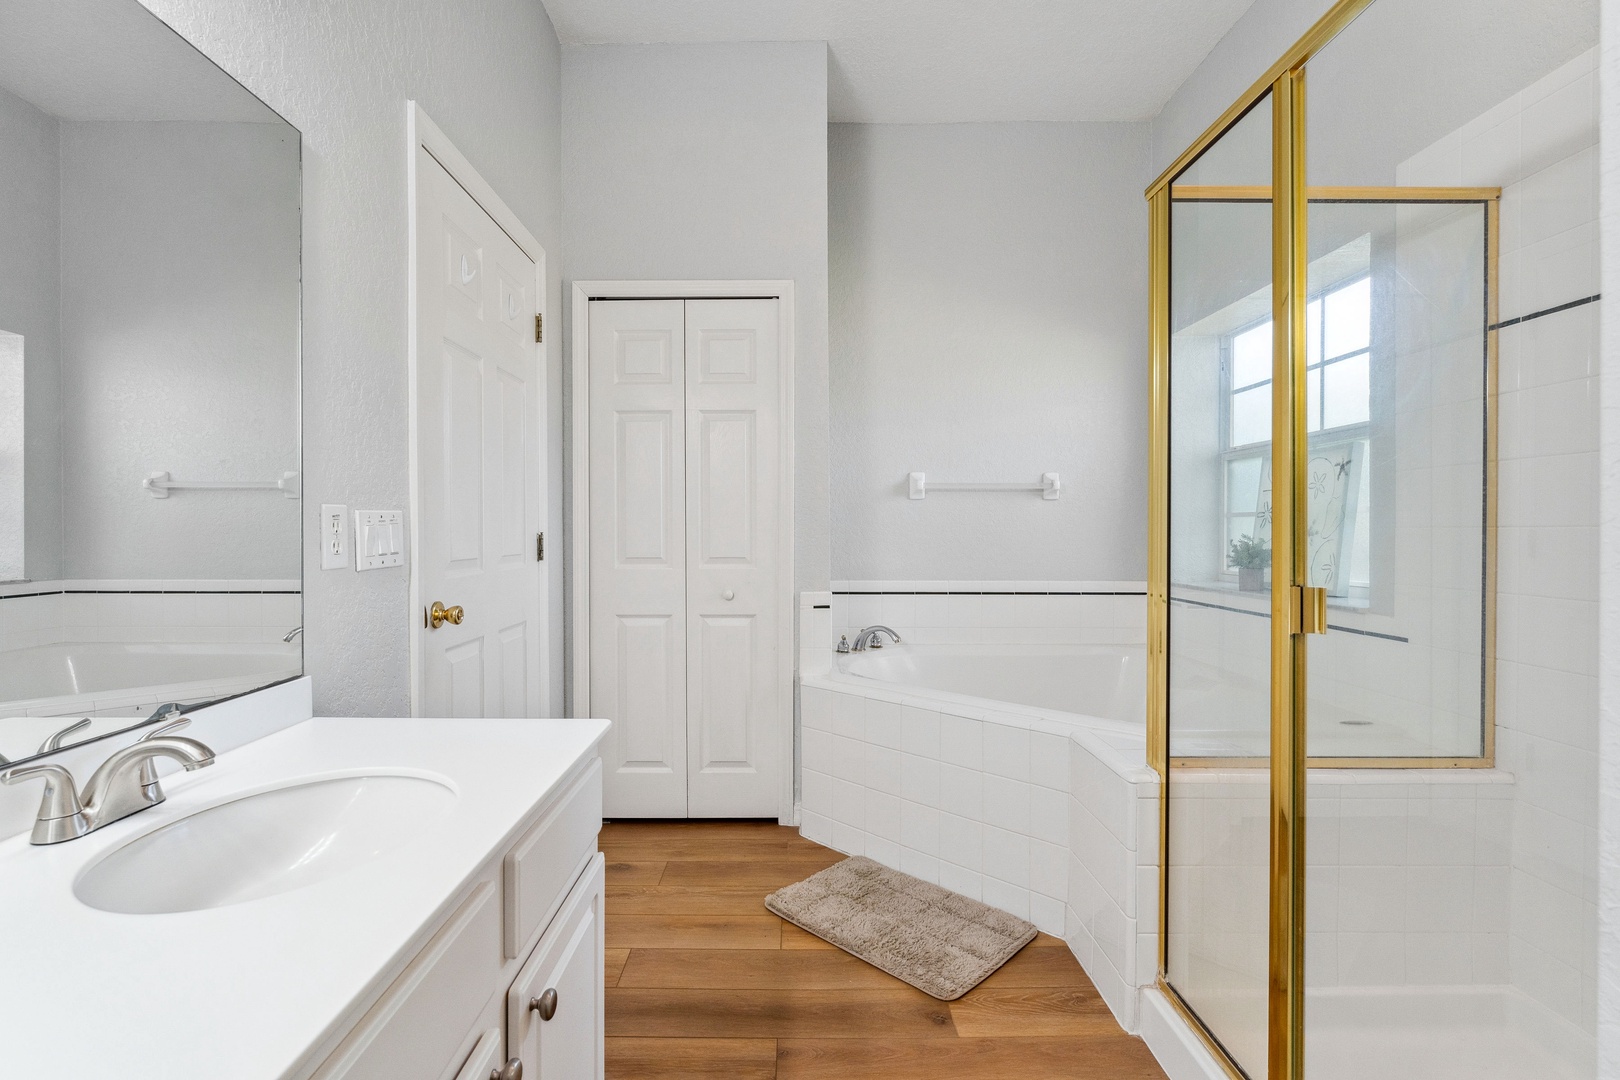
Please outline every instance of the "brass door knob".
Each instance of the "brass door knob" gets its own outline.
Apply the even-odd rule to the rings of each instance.
[[[433,629],[437,629],[447,622],[453,625],[460,625],[464,617],[464,612],[462,607],[458,605],[447,608],[439,601],[434,601],[431,606],[425,614],[425,624]]]
[[[538,997],[530,999],[529,1006],[530,1010],[538,1012],[542,1021],[548,1021],[555,1016],[558,1005],[558,994],[554,988],[548,988]]]

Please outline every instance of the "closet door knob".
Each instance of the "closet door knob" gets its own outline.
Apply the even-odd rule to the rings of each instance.
[[[735,596],[734,590],[727,588],[722,591],[722,598],[727,601],[733,600]]]
[[[529,1010],[538,1012],[542,1021],[548,1021],[553,1018],[556,1013],[558,1005],[558,994],[554,988],[548,988],[538,997],[530,999]]]

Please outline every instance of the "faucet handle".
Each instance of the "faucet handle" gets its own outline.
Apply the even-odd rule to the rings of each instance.
[[[43,779],[45,783],[43,796],[30,842],[37,845],[53,843],[83,835],[91,830],[71,772],[57,764],[41,764],[10,769],[0,773],[0,783],[10,785],[32,779]]]

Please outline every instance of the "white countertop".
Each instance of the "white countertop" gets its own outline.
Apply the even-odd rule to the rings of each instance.
[[[530,812],[599,741],[609,724],[596,720],[467,720],[315,718],[221,755],[213,768],[164,777],[167,802],[79,839],[48,847],[30,847],[26,834],[0,842],[0,1075],[21,1080],[64,1075],[150,1080],[274,1080],[296,1065],[405,954],[491,855],[515,837]],[[231,906],[174,914],[113,914],[89,908],[72,895],[74,877],[103,853],[199,809],[294,780],[378,771],[417,771],[447,780],[459,794],[452,808],[415,839],[345,873],[300,889]]]

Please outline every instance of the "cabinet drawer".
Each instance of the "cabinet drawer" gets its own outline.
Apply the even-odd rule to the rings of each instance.
[[[499,1028],[492,1028],[483,1033],[463,1067],[456,1073],[455,1080],[490,1080],[491,1073],[499,1070],[505,1065],[503,1033]]]
[[[316,1074],[317,1080],[436,1080],[453,1067],[453,1061],[498,982],[502,966],[500,896],[493,880],[482,881],[378,1001]]]
[[[505,896],[504,946],[506,958],[516,958],[555,913],[580,869],[596,851],[596,840],[602,821],[602,767],[600,759],[594,759],[585,773],[573,783],[551,810],[516,842],[503,861]]]
[[[524,1080],[602,1080],[604,1069],[604,1038],[603,921],[605,858],[598,853],[571,892],[506,995],[507,1054],[522,1061]]]

